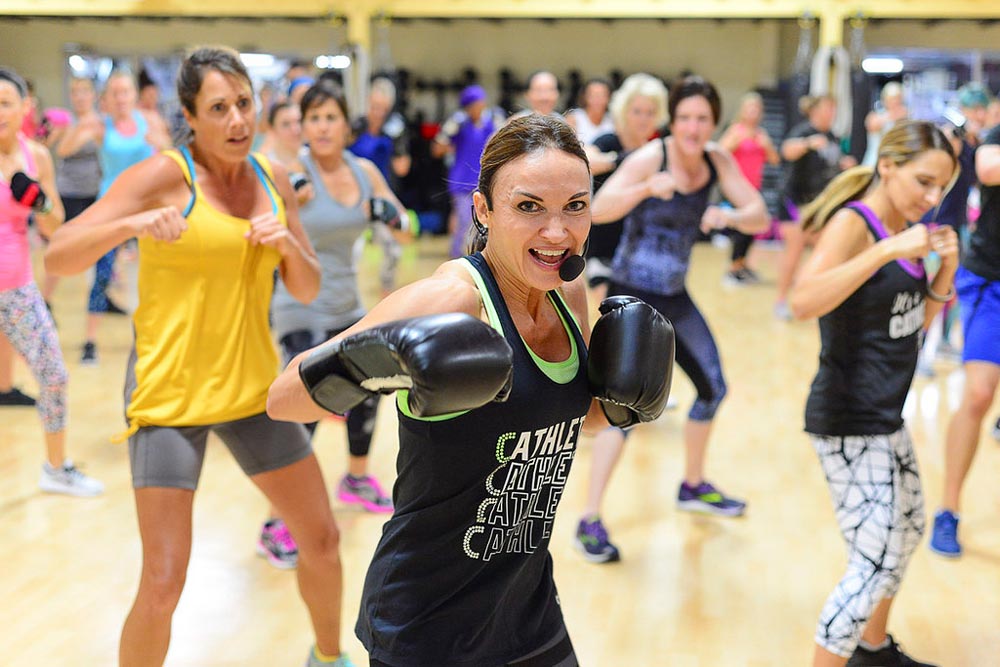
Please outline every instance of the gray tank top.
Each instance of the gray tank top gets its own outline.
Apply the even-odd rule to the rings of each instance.
[[[58,160],[56,166],[56,174],[57,188],[61,196],[76,198],[97,197],[102,176],[97,145],[92,139],[84,144],[76,153]]]
[[[343,157],[360,188],[360,196],[357,202],[346,205],[334,199],[325,188],[308,152],[304,150],[300,159],[313,185],[315,197],[299,209],[299,216],[305,231],[316,251],[321,269],[321,283],[319,293],[314,301],[306,305],[294,299],[280,279],[276,286],[272,303],[272,316],[273,328],[279,339],[292,331],[309,330],[322,338],[327,330],[345,328],[360,319],[365,313],[358,288],[354,246],[369,225],[362,204],[372,196],[372,185],[354,157],[345,150]]]

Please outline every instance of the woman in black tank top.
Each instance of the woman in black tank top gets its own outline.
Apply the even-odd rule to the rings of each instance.
[[[462,392],[463,398],[482,389],[486,353],[433,349],[450,331],[444,326],[416,335],[430,346],[405,358],[408,363],[362,380],[346,380],[352,388],[409,389],[397,395],[399,426],[398,475],[393,488],[394,514],[385,526],[366,577],[356,630],[374,666],[521,667],[575,667],[578,663],[563,618],[548,549],[556,512],[584,423],[588,431],[606,428],[610,421],[593,395],[603,396],[602,380],[624,366],[616,351],[633,350],[642,367],[624,375],[637,380],[637,394],[649,397],[646,387],[660,388],[654,410],[645,410],[646,399],[622,398],[641,422],[656,418],[662,409],[672,361],[645,348],[673,349],[656,331],[669,326],[649,305],[636,306],[655,321],[610,343],[607,313],[596,323],[592,341],[580,254],[590,227],[590,174],[586,156],[572,129],[559,118],[532,114],[511,121],[490,138],[482,155],[478,189],[473,194],[476,237],[468,257],[445,262],[433,275],[388,295],[358,322],[326,345],[295,358],[269,391],[269,415],[285,420],[312,421],[325,414],[313,390],[318,384],[304,378],[321,375],[333,394],[342,395],[345,376],[326,361],[346,358],[359,339],[386,338],[401,328],[418,329],[436,314],[464,314],[468,329],[485,329],[484,320],[509,348],[510,388],[499,401],[494,384],[486,384],[485,401],[462,402],[425,415],[418,397]],[[432,391],[407,369],[407,382],[395,382],[398,369],[431,368],[439,379]],[[470,358],[470,365],[460,373],[448,360]]]
[[[914,453],[901,413],[916,363],[920,333],[953,293],[953,280],[958,263],[958,239],[952,227],[912,224],[938,205],[953,180],[957,165],[949,140],[930,122],[905,122],[896,125],[882,140],[877,167],[856,167],[839,175],[803,213],[804,228],[823,232],[792,293],[791,310],[797,318],[820,317],[821,348],[819,366],[806,406],[806,427],[820,458],[850,555],[846,573],[827,600],[817,626],[813,667],[843,667],[850,657],[850,665],[926,665],[906,657],[886,630],[888,612],[910,557],[924,531],[923,501]],[[921,260],[933,251],[941,257],[941,267],[929,284]]]

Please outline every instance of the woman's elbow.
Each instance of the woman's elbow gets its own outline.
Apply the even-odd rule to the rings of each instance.
[[[801,321],[812,319],[818,316],[816,309],[810,301],[801,294],[793,291],[790,296],[788,302],[789,310],[794,320]]]

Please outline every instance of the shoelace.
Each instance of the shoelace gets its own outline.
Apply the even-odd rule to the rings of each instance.
[[[601,522],[598,521],[587,525],[586,532],[597,539],[600,543],[604,543],[608,542],[608,532]]]

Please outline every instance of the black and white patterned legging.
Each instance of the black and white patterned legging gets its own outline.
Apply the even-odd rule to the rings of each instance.
[[[889,435],[877,435],[837,437],[810,435],[819,456],[830,490],[838,522],[848,546],[848,563],[846,572],[825,603],[817,626],[816,643],[832,653],[846,657],[852,654],[873,611],[883,599],[895,596],[910,558],[920,541],[924,531],[925,521],[921,483],[911,440],[904,428]]]

